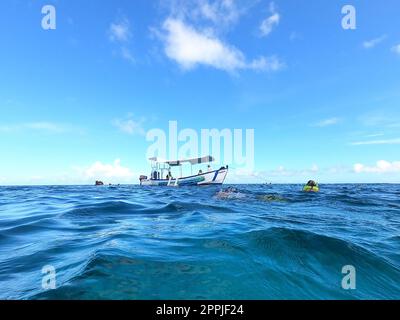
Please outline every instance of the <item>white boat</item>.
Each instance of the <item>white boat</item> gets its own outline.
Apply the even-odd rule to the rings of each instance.
[[[194,185],[198,186],[205,185],[222,185],[228,172],[228,166],[216,170],[212,170],[209,164],[206,171],[199,170],[197,174],[193,174],[193,166],[214,162],[215,159],[211,156],[204,156],[206,157],[180,160],[165,160],[155,157],[149,159],[151,162],[151,174],[149,179],[147,176],[140,176],[140,185],[145,186],[185,186]],[[190,164],[191,174],[187,176],[182,176],[182,166],[185,164]],[[173,168],[180,168],[180,173],[179,177],[174,177],[174,173],[172,173]]]

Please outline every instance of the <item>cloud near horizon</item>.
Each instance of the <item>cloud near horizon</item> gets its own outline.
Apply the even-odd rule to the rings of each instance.
[[[353,168],[354,172],[359,173],[376,173],[380,174],[385,173],[399,173],[400,171],[400,161],[388,162],[390,161],[383,160],[379,160],[381,161],[377,161],[375,166],[367,166],[363,164],[359,163],[355,164]]]
[[[387,139],[377,140],[373,140],[361,141],[353,142],[350,144],[356,146],[359,145],[387,145],[396,144],[400,144],[400,138],[395,138],[397,139]]]
[[[272,170],[267,170],[261,171],[255,170],[251,170],[240,168],[232,169],[229,177],[229,183],[246,183],[249,179],[256,183],[260,183],[271,182],[272,180],[281,179],[285,180],[289,179],[293,179],[297,181],[297,179],[302,179],[298,181],[302,181],[308,179],[315,178],[315,176],[320,174],[321,170],[318,165],[314,163],[309,168],[301,169],[288,169],[282,165]]]
[[[132,178],[134,177],[134,173],[128,168],[121,165],[121,159],[116,159],[113,164],[104,164],[98,160],[90,166],[84,170],[84,175],[87,179],[100,180],[104,180],[105,183],[113,182],[117,183],[128,182],[132,183]]]

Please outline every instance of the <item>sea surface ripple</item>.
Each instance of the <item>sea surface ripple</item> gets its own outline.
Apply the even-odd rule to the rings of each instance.
[[[0,187],[0,299],[400,299],[400,185],[346,185],[321,185],[321,192],[317,194],[303,193],[300,185],[243,185],[216,187],[184,187],[178,188],[126,186],[66,186]],[[356,290],[344,290],[341,284],[343,277],[342,268],[347,265],[355,266],[356,273]],[[51,265],[56,269],[56,290],[47,290],[42,287],[42,267]]]

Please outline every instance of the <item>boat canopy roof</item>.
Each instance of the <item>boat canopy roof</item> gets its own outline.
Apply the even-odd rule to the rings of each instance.
[[[189,163],[192,165],[206,163],[212,162],[215,160],[212,156],[208,155],[210,156],[205,156],[198,158],[187,159],[177,160],[166,160],[161,158],[153,157],[148,159],[151,161],[153,161],[159,163],[163,163],[167,164],[171,166],[179,166],[183,164],[184,163]]]

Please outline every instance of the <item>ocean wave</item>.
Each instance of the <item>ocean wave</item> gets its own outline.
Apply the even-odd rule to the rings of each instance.
[[[195,299],[199,297],[210,297],[210,292],[218,292],[220,298],[235,296],[234,288],[240,292],[241,298],[258,299],[306,298],[327,299],[337,296],[346,299],[366,299],[375,298],[390,299],[399,297],[397,281],[400,275],[400,270],[384,259],[365,249],[338,238],[325,236],[302,230],[281,228],[271,228],[267,230],[259,230],[245,233],[234,239],[184,239],[185,243],[190,244],[186,249],[194,256],[189,259],[183,252],[181,259],[154,259],[118,250],[113,251],[107,250],[99,251],[91,257],[79,274],[56,290],[39,294],[34,298],[39,299],[76,299],[80,298],[93,299],[111,298],[146,299]],[[339,287],[342,276],[341,270],[344,265],[354,265],[358,273],[358,280],[362,288],[354,294],[349,294]],[[101,290],[90,290],[89,286],[100,286],[107,281],[111,281]],[[160,286],[166,290],[165,282],[174,289],[173,293],[160,290]],[[225,269],[222,258],[230,263],[230,269]],[[223,279],[232,279],[219,282],[209,281],[209,276],[216,281]],[[239,286],[242,281],[249,281],[248,285]],[[167,282],[173,279],[180,279],[175,283]],[[241,259],[248,257],[244,264]],[[159,281],[152,281],[153,277]],[[253,290],[250,285],[256,286]]]
[[[322,186],[320,194],[306,194],[301,191],[301,185],[263,186],[233,186],[244,197],[224,199],[216,197],[221,188],[143,188],[132,186],[121,186],[115,189],[90,187],[22,187],[0,188],[0,298],[14,299],[297,299],[400,299],[399,222],[400,212],[394,198],[399,186]],[[57,290],[44,291],[41,287],[41,267],[53,264],[57,271]],[[357,272],[357,290],[347,291],[341,288],[343,265],[353,265]]]

